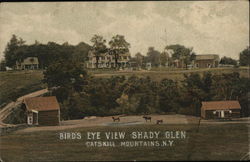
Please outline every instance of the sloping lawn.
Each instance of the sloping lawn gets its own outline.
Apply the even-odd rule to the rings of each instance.
[[[4,104],[12,101],[23,95],[45,88],[45,85],[42,83],[43,75],[42,71],[36,71],[12,71],[0,72],[0,106],[1,108]]]

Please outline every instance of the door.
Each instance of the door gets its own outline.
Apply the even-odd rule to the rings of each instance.
[[[28,116],[27,121],[28,125],[32,125],[33,123],[33,116]]]
[[[221,118],[224,118],[225,116],[224,111],[221,111]]]

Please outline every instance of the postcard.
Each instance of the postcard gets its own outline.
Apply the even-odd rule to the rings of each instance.
[[[240,160],[245,161],[250,160],[249,143],[250,64],[249,31],[249,1],[110,1],[40,2],[0,2],[0,158],[0,162],[19,161],[157,161],[205,161],[209,160],[218,161]]]

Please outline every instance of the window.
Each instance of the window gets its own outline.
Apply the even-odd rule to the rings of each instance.
[[[127,59],[127,56],[123,56],[123,59]]]

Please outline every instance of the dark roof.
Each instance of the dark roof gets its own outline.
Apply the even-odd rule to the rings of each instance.
[[[32,110],[41,111],[58,110],[60,109],[58,102],[55,96],[51,96],[47,97],[36,97],[26,98],[24,99],[24,103],[26,106],[27,110],[31,111]]]
[[[232,109],[241,109],[241,107],[238,101],[234,100],[236,101],[230,100],[226,100],[228,101],[212,101],[202,102],[202,106],[201,108],[205,110],[217,110]]]

